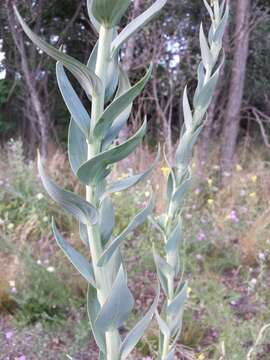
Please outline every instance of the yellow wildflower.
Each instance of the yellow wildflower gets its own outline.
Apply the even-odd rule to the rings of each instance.
[[[192,289],[193,288],[189,287],[188,286],[187,291],[188,296],[192,293]]]
[[[255,183],[256,183],[258,178],[257,177],[256,175],[255,175],[251,177],[252,182]]]
[[[209,205],[212,205],[214,203],[214,199],[210,198],[207,200],[207,201]]]
[[[197,359],[198,360],[205,360],[206,358],[204,354],[202,353],[200,354],[199,355]]]
[[[255,193],[257,192],[253,192],[249,194],[249,197],[254,198],[255,198],[257,194]]]
[[[114,195],[117,196],[121,196],[121,192],[115,192]]]
[[[161,170],[164,176],[168,176],[170,172],[170,168],[168,167],[161,167]]]
[[[208,178],[207,182],[209,187],[211,187],[213,184],[213,180],[210,178]]]
[[[236,170],[239,171],[243,170],[242,169],[242,166],[239,164],[236,165]]]

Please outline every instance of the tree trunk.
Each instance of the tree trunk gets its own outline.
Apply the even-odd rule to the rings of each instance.
[[[32,144],[38,142],[40,143],[40,149],[42,156],[46,158],[49,139],[49,122],[50,116],[44,112],[44,108],[43,104],[44,100],[39,93],[38,88],[37,81],[35,78],[35,73],[31,71],[31,67],[29,63],[30,62],[26,51],[23,34],[21,29],[18,25],[12,8],[13,0],[6,0],[6,7],[9,24],[14,42],[20,56],[20,70],[22,74],[26,88],[24,95],[26,98],[25,105],[29,104],[31,108],[30,111],[35,116],[29,116],[27,120],[33,122],[28,129],[38,128],[38,133],[27,134],[34,138],[32,139]],[[29,114],[29,111],[25,112]]]
[[[126,72],[129,72],[133,64],[134,55],[135,45],[135,36],[131,36],[127,42],[124,59],[123,60],[123,67]],[[133,11],[132,9],[131,19],[133,20],[138,14],[140,7],[141,0],[134,0]]]
[[[249,50],[250,29],[249,31],[250,18],[251,0],[237,0],[236,6],[235,25],[235,30],[234,37],[235,43],[232,68],[232,72],[229,90],[229,94],[222,134],[221,159],[220,157],[221,165],[221,169],[222,183],[225,184],[228,177],[226,173],[231,173],[232,169],[238,134],[239,133],[240,117],[242,102],[243,98],[246,68]]]

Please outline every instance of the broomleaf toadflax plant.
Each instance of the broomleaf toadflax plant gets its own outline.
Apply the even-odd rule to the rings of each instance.
[[[116,182],[109,182],[108,177],[114,164],[130,155],[142,141],[146,131],[146,120],[134,135],[122,143],[117,145],[116,140],[120,131],[126,124],[132,109],[132,103],[144,88],[151,75],[151,65],[141,80],[132,86],[119,61],[119,52],[123,44],[135,33],[146,25],[163,7],[167,0],[156,0],[151,7],[132,21],[118,34],[117,26],[132,0],[88,0],[87,6],[90,19],[98,34],[98,40],[86,65],[52,46],[30,30],[14,6],[14,10],[18,20],[28,37],[42,50],[57,61],[56,70],[58,85],[71,116],[68,139],[68,149],[69,159],[72,170],[81,183],[85,185],[86,193],[85,199],[60,187],[46,175],[39,155],[38,158],[38,170],[44,186],[49,195],[68,213],[78,221],[81,239],[91,254],[91,262],[66,242],[52,220],[52,226],[56,241],[67,257],[88,283],[87,308],[92,332],[100,352],[99,360],[125,360],[143,335],[154,315],[159,296],[159,289],[152,304],[144,316],[124,338],[120,337],[119,329],[127,319],[134,307],[134,299],[127,285],[127,275],[121,254],[120,248],[127,235],[146,220],[154,206],[154,197],[151,197],[146,207],[138,213],[118,236],[112,237],[115,221],[111,194],[128,189],[144,179],[155,167],[159,159],[159,150],[155,163],[141,173]],[[74,76],[83,89],[91,103],[91,114],[86,110],[67,77],[66,69]]]
[[[156,310],[156,317],[160,328],[159,345],[159,360],[173,360],[175,355],[175,346],[181,334],[183,309],[187,298],[187,283],[182,281],[183,267],[179,254],[179,249],[182,237],[182,214],[185,197],[192,183],[190,164],[193,147],[204,125],[204,117],[209,106],[218,80],[220,69],[223,63],[223,59],[219,62],[220,53],[222,49],[222,41],[227,22],[229,10],[224,0],[220,5],[219,0],[213,0],[210,4],[205,0],[203,0],[212,22],[207,39],[201,24],[200,31],[200,44],[202,59],[198,67],[198,84],[193,99],[193,110],[188,100],[187,87],[184,91],[183,99],[184,125],[181,132],[179,143],[176,152],[175,163],[172,167],[168,162],[167,197],[167,207],[166,212],[157,218],[152,220],[161,233],[165,244],[164,248],[165,258],[160,256],[155,249],[153,249],[157,272],[160,283],[165,295],[165,300],[160,314]]]

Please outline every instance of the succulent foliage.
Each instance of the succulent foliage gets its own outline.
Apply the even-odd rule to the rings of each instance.
[[[224,0],[220,5],[219,0],[213,0],[211,5],[205,0],[203,0],[212,22],[207,39],[201,24],[200,31],[200,44],[202,59],[198,67],[198,84],[193,99],[193,107],[191,108],[186,87],[183,94],[183,102],[184,122],[175,156],[175,163],[172,167],[167,160],[169,171],[167,183],[167,211],[156,219],[152,219],[163,236],[165,257],[160,256],[154,247],[153,251],[158,277],[166,298],[160,315],[156,310],[156,318],[160,327],[159,354],[159,360],[174,360],[175,346],[181,333],[183,309],[187,298],[187,283],[182,281],[183,267],[179,254],[179,250],[182,239],[182,216],[184,201],[192,183],[190,163],[193,147],[204,125],[204,117],[210,104],[219,76],[220,69],[223,63],[223,58],[219,62],[220,53],[222,49],[222,41],[229,13],[229,9]]]
[[[159,150],[155,162],[143,172],[118,181],[112,181],[109,177],[113,165],[129,156],[141,143],[146,131],[147,123],[146,119],[134,135],[119,144],[117,139],[120,132],[126,125],[131,112],[134,99],[141,93],[151,76],[151,64],[142,79],[132,86],[127,75],[121,66],[119,52],[128,39],[147,24],[163,8],[167,0],[157,0],[143,13],[133,20],[119,33],[117,26],[130,4],[131,0],[87,0],[87,7],[90,19],[98,34],[98,40],[90,55],[88,62],[84,64],[49,44],[33,32],[24,21],[15,6],[14,10],[22,28],[35,45],[57,61],[56,74],[59,88],[71,116],[68,137],[68,152],[71,169],[80,182],[85,185],[85,199],[60,187],[46,175],[40,158],[38,155],[38,168],[41,179],[47,192],[64,210],[78,221],[80,237],[90,255],[91,261],[71,246],[62,236],[53,219],[52,226],[56,241],[70,261],[88,283],[87,308],[92,332],[100,351],[99,360],[123,360],[127,358],[143,335],[155,313],[160,329],[159,360],[173,360],[175,352],[175,346],[181,332],[183,308],[187,297],[187,283],[182,281],[183,267],[178,253],[182,237],[182,223],[181,216],[185,197],[191,185],[191,176],[190,163],[193,147],[203,127],[203,120],[212,98],[222,64],[219,60],[222,47],[222,41],[228,17],[228,8],[225,1],[213,0],[211,4],[203,0],[211,18],[212,24],[207,38],[201,24],[200,33],[200,41],[202,60],[198,68],[198,82],[191,108],[186,88],[183,95],[184,123],[176,153],[174,166],[168,165],[170,171],[167,182],[167,208],[164,214],[153,220],[163,237],[165,257],[160,256],[154,248],[154,255],[159,281],[166,298],[161,313],[157,311],[159,296],[159,285],[154,301],[144,316],[124,338],[120,335],[119,330],[128,318],[134,308],[134,298],[127,285],[127,274],[121,252],[121,246],[131,232],[139,226],[152,214],[155,203],[152,195],[146,206],[132,219],[127,227],[118,235],[113,235],[115,223],[114,208],[111,198],[111,194],[129,189],[147,177],[159,162]],[[66,69],[73,75],[85,92],[91,105],[91,112],[84,106],[68,78]]]
[[[127,285],[127,275],[120,249],[128,234],[144,222],[154,209],[154,197],[152,196],[145,208],[139,212],[119,235],[113,236],[115,222],[113,205],[110,195],[128,189],[144,179],[157,165],[159,158],[159,150],[155,163],[143,172],[115,182],[109,182],[108,177],[114,164],[126,158],[140,145],[146,131],[147,125],[146,119],[134,135],[119,145],[116,141],[121,130],[126,125],[132,109],[132,103],[145,87],[151,75],[151,65],[142,79],[132,86],[127,75],[121,66],[119,53],[124,43],[135,33],[145,26],[165,5],[166,0],[156,0],[152,6],[132,21],[118,35],[117,26],[132,0],[88,0],[87,7],[90,19],[98,34],[98,39],[86,65],[49,44],[30,29],[20,15],[18,10],[14,8],[17,18],[25,32],[35,45],[57,61],[56,74],[59,88],[71,116],[68,139],[68,152],[71,169],[80,182],[86,186],[86,199],[61,188],[46,175],[40,157],[38,157],[38,165],[39,173],[46,191],[64,210],[78,221],[81,239],[91,254],[91,262],[71,246],[62,236],[53,220],[52,226],[56,241],[67,257],[88,283],[87,308],[92,332],[100,351],[100,359],[113,360],[125,360],[143,335],[154,315],[159,296],[159,288],[154,302],[144,316],[124,338],[120,337],[119,329],[128,318],[134,307],[134,299]],[[91,104],[91,114],[84,106],[68,78],[66,69],[72,74],[83,89]]]

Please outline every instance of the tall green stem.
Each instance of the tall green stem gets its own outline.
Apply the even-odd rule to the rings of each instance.
[[[99,153],[101,144],[99,140],[93,138],[92,134],[94,127],[102,113],[104,109],[104,105],[106,82],[108,66],[111,54],[111,47],[113,31],[112,29],[107,29],[101,25],[99,36],[99,42],[97,56],[95,73],[101,79],[101,89],[99,94],[93,94],[92,99],[91,124],[90,141],[88,145],[88,159],[90,159]],[[98,267],[97,262],[103,251],[100,233],[99,224],[92,226],[88,225],[88,232],[90,248],[95,276],[98,287],[97,294],[101,306],[106,302],[112,286],[109,277],[110,274],[106,267]],[[119,335],[117,330],[112,332],[107,332],[106,335],[107,360],[118,360],[119,356]],[[97,188],[90,186],[86,186],[86,200],[98,207]]]

